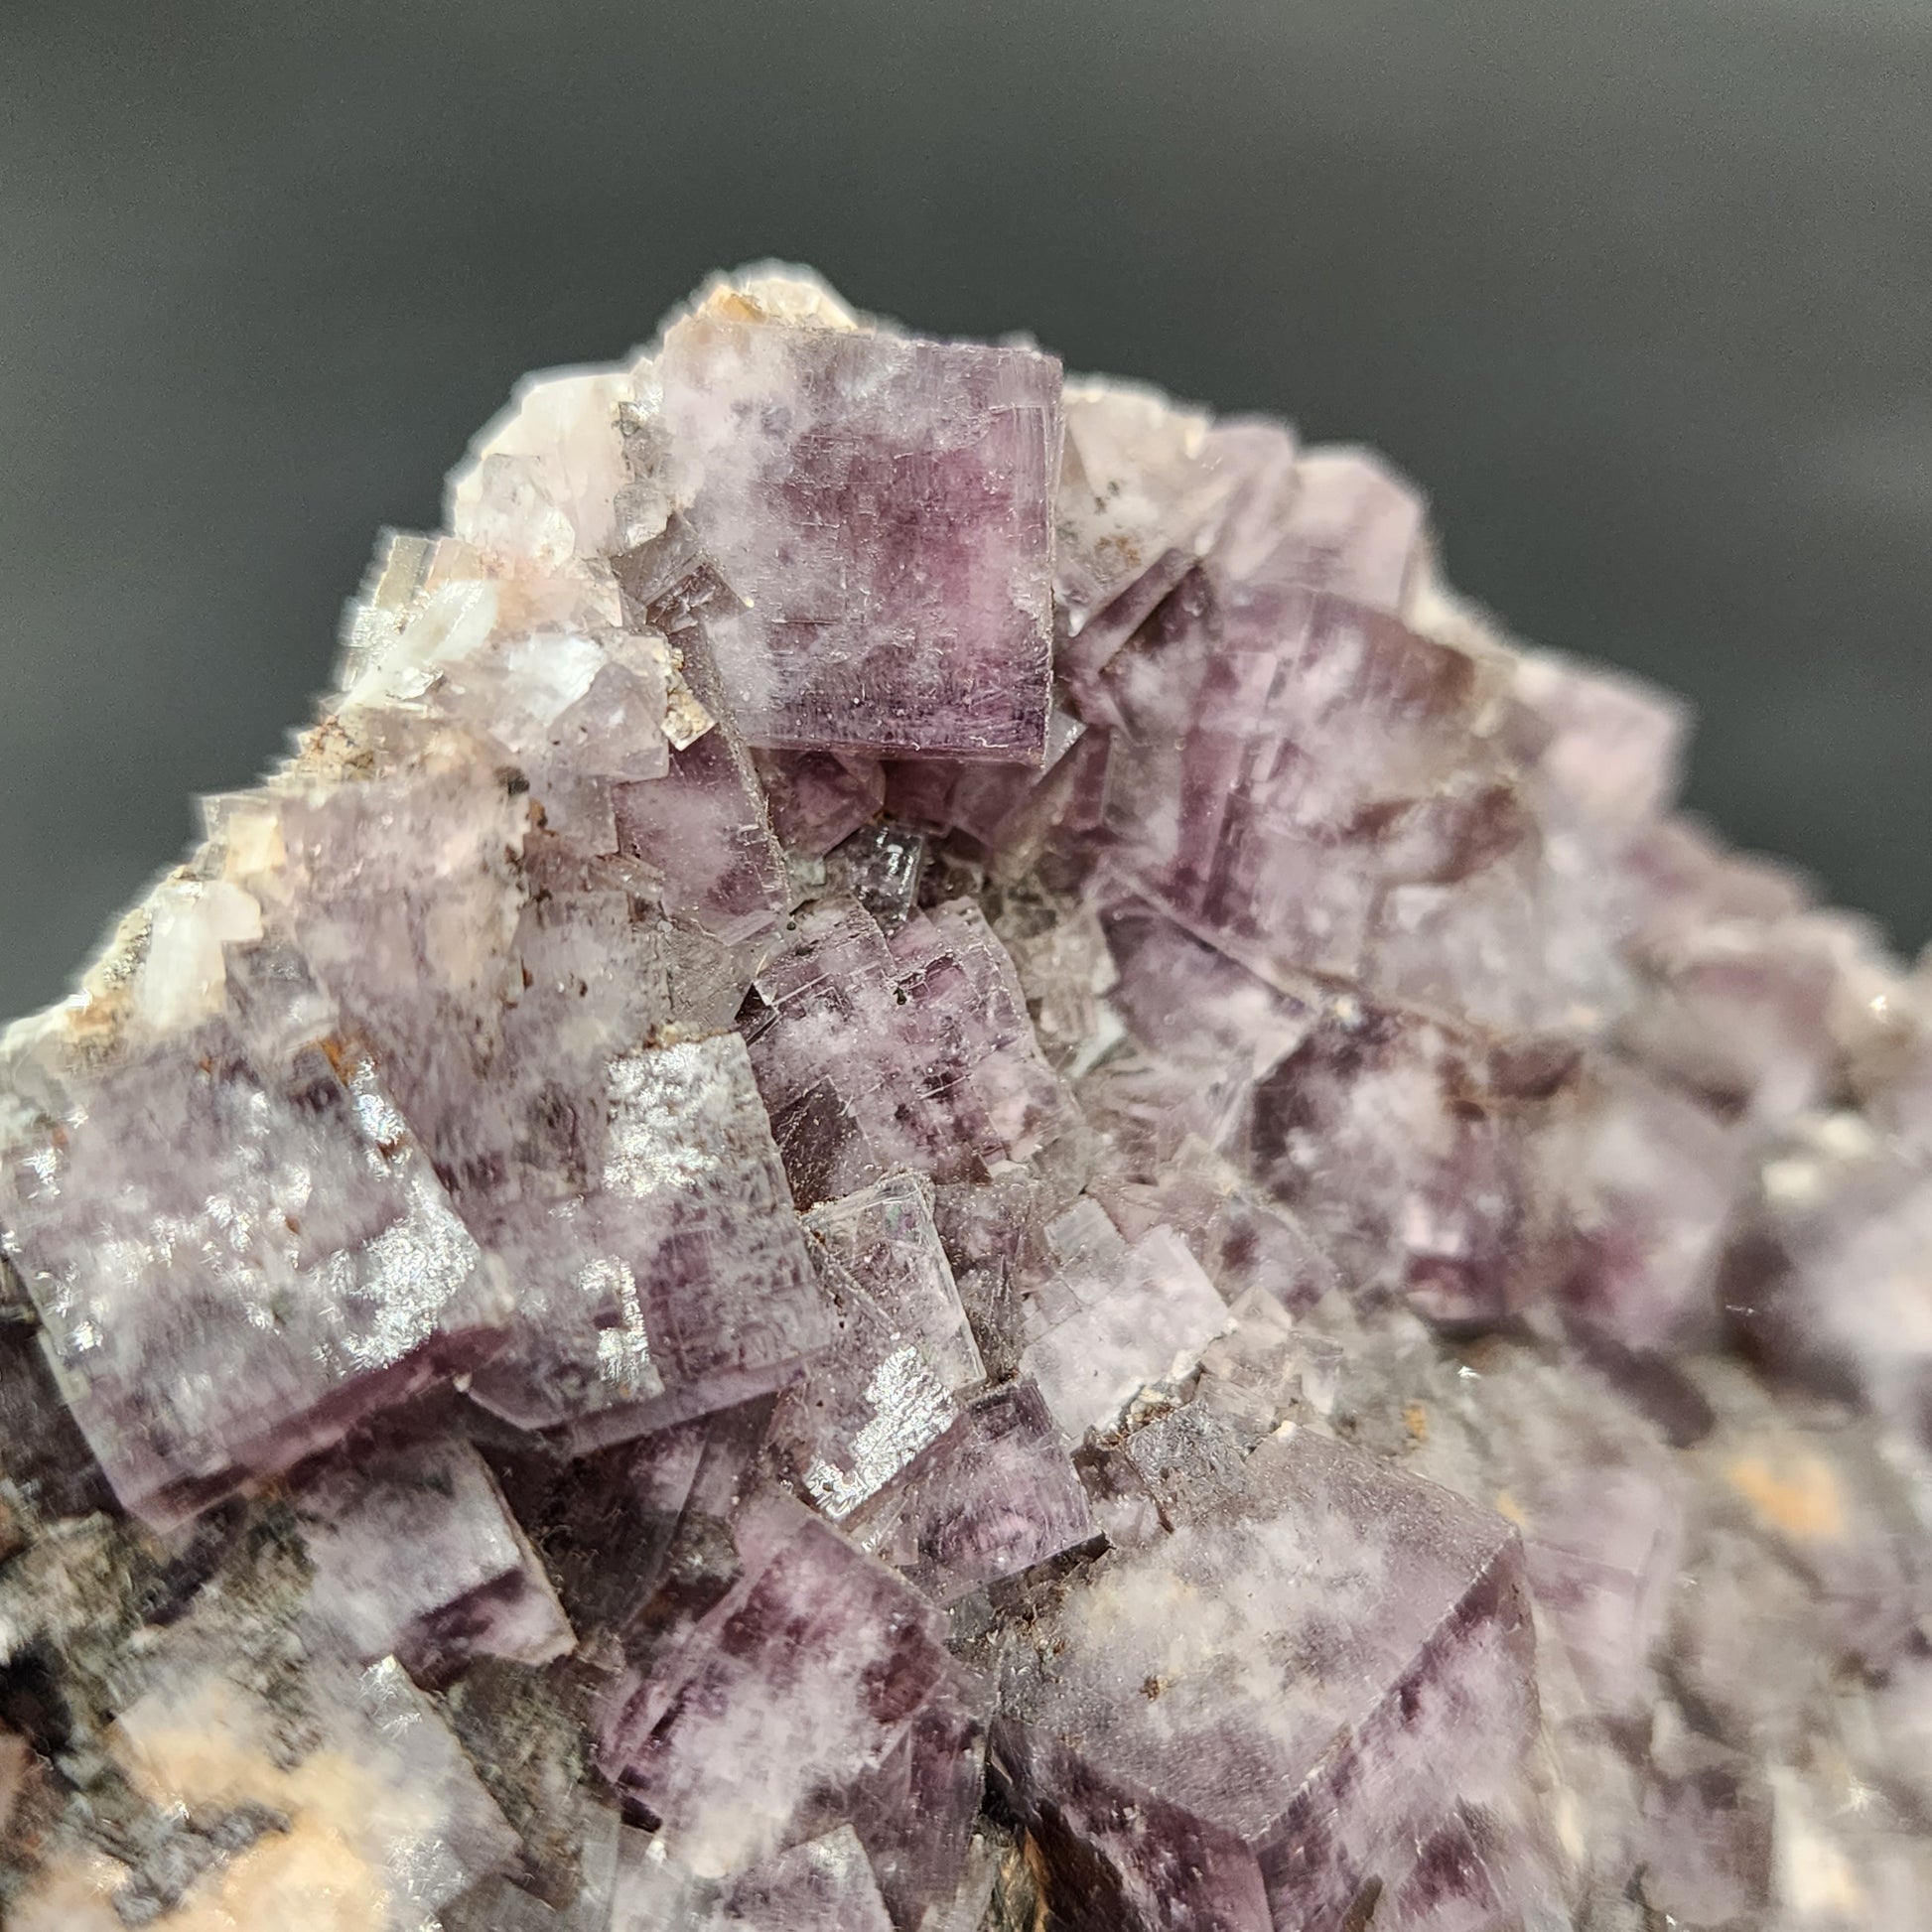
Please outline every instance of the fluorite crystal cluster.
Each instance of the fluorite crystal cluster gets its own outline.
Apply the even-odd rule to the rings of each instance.
[[[339,688],[259,789],[207,803],[205,844],[131,914],[70,1000],[5,1035],[0,1103],[0,1917],[21,1932],[1021,1932],[1911,1931],[1932,1919],[1932,988],[1794,879],[1672,814],[1681,712],[1623,677],[1517,647],[1444,587],[1417,494],[1374,460],[1110,382],[1071,382],[1035,347],[930,342],[856,316],[807,275],[721,279],[628,364],[532,378],[452,481],[446,533],[387,536],[346,621]]]

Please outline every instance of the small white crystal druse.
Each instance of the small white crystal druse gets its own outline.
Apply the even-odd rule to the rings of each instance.
[[[347,620],[339,688],[259,789],[207,803],[205,844],[130,914],[73,997],[0,1041],[0,1918],[20,1932],[1826,1932],[1932,1925],[1932,992],[1797,881],[1672,814],[1681,713],[1630,680],[1514,646],[1443,587],[1417,495],[1372,458],[1089,380],[1030,346],[930,342],[858,317],[806,275],[721,279],[629,364],[532,378],[452,481],[446,533],[387,536]]]

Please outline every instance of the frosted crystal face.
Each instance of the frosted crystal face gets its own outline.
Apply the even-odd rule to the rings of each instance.
[[[132,912],[67,1003],[0,1035],[0,1920],[29,1932],[1857,1932],[1932,1924],[1932,992],[1860,922],[1673,810],[1687,720],[1662,693],[1511,640],[1445,587],[1421,496],[1373,457],[1061,370],[1037,349],[931,341],[857,315],[802,271],[719,279],[626,363],[532,377],[451,480],[445,531],[387,534],[345,620],[341,676],[289,758],[255,790],[206,801],[206,841]]]
[[[1173,1528],[1142,1551],[1101,1560],[1037,1634],[1002,1769],[1036,1829],[1084,1838],[1095,1863],[1064,1915],[1096,1911],[1108,1892],[1129,1921],[1190,1911],[1213,1923],[1310,1926],[1338,1923],[1370,1876],[1399,1877],[1403,1859],[1459,1805],[1490,1803],[1511,1784],[1535,1717],[1528,1604],[1517,1541],[1501,1520],[1306,1432],[1218,1457],[1212,1430],[1198,1437],[1183,1415],[1141,1431],[1131,1452]]]
[[[309,1608],[349,1653],[371,1661],[395,1654],[419,1677],[433,1680],[458,1674],[480,1652],[540,1665],[572,1649],[575,1639],[550,1584],[475,1448],[446,1439],[347,1464],[305,1487],[301,1506],[305,1545],[316,1572]]]
[[[133,1053],[33,1121],[7,1165],[8,1225],[62,1389],[124,1502],[168,1522],[335,1441],[361,1413],[393,1401],[482,1349],[509,1306],[368,1062],[315,1049],[268,1075],[229,1026],[214,1020],[148,1053]]]
[[[1050,487],[1060,440],[1058,364],[1030,349],[913,342],[868,332],[796,329],[700,312],[669,333],[661,362],[661,424],[675,465],[691,479],[690,524],[744,603],[712,629],[718,675],[750,743],[881,756],[897,751],[1036,764],[1043,755],[1050,676],[1051,572]]]
[[[943,1684],[948,1665],[936,1612],[913,1589],[853,1549],[830,1528],[775,1500],[737,1515],[733,1528],[746,1573],[680,1643],[664,1669],[633,1690],[621,1686],[603,1743],[604,1761],[620,1788],[685,1846],[685,1857],[703,1873],[722,1876],[782,1847],[798,1815],[818,1794],[874,1771],[899,1742],[911,1721]]]

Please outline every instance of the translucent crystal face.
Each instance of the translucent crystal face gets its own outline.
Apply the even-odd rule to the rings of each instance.
[[[207,801],[206,842],[129,916],[72,998],[0,1041],[0,1918],[26,1932],[1836,1932],[1932,1924],[1932,997],[1862,925],[1673,811],[1683,715],[1631,680],[1517,646],[1446,589],[1417,492],[1372,458],[1061,372],[1041,351],[911,337],[791,271],[718,280],[629,362],[532,377],[452,479],[446,531],[386,537],[345,621],[340,680],[290,758],[254,792]]]

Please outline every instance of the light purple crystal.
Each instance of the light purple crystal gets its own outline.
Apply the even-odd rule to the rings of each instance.
[[[621,1690],[604,1731],[602,1761],[620,1788],[678,1843],[696,1868],[715,1876],[771,1854],[821,1787],[844,1785],[879,1767],[940,1686],[948,1668],[935,1613],[907,1587],[802,1511],[770,1499],[736,1519],[733,1532],[747,1569],[730,1592],[635,1686]]]
[[[724,1913],[724,1923],[763,1932],[891,1932],[892,1925],[864,1850],[848,1825],[822,1837],[794,1847],[747,1872],[732,1885]]]
[[[755,982],[759,1005],[745,1026],[759,1084],[801,1205],[844,1193],[904,1168],[942,1179],[965,1178],[1002,1160],[1023,1160],[1072,1121],[1070,1100],[1039,1054],[1010,963],[974,905],[953,900],[908,923],[890,941],[857,903],[829,898],[802,912]]]
[[[848,1526],[854,1541],[885,1560],[942,1604],[1006,1579],[1016,1577],[1087,1543],[1096,1533],[1088,1498],[1038,1388],[1022,1380],[990,1392],[969,1403],[951,1426],[861,1507]]]
[[[526,1286],[520,1319],[502,1353],[479,1370],[475,1386],[480,1402],[527,1428],[568,1423],[606,1409],[664,1419],[698,1413],[773,1387],[830,1337],[830,1320],[787,1199],[781,1171],[739,1038],[726,1035],[647,1047],[612,1060],[582,1102],[574,1127],[585,1143],[552,1168],[553,1185],[583,1160],[579,1189],[550,1191],[512,1211],[501,1247]]]
[[[453,1440],[343,1467],[305,1489],[300,1502],[305,1546],[316,1573],[309,1603],[315,1617],[350,1656],[366,1663],[395,1653],[418,1678],[449,1679],[480,1653],[539,1666],[570,1651],[575,1639],[548,1580],[475,1449]]]
[[[719,674],[744,733],[757,745],[879,754],[896,752],[1036,762],[1042,754],[1049,677],[1051,487],[1059,441],[1057,363],[1030,349],[909,342],[876,334],[777,326],[699,313],[670,332],[661,365],[661,421],[689,494],[691,527],[745,604],[709,630]]]
[[[1419,1838],[1459,1801],[1480,1803],[1507,1788],[1536,1722],[1533,1659],[1520,1550],[1506,1524],[1305,1433],[1219,1464],[1181,1429],[1140,1455],[1173,1531],[1144,1553],[1103,1560],[1080,1580],[1036,1638],[1001,1747],[1001,1772],[1036,1831],[1087,1841],[1092,1878],[1121,1925],[1323,1926],[1337,1923],[1378,1868],[1397,1876]]]
[[[265,1065],[219,1021],[92,1076],[59,1075],[0,1177],[9,1247],[42,1314],[44,1339],[67,1400],[124,1503],[165,1524],[336,1441],[359,1418],[489,1350],[510,1309],[367,1059],[318,1045]]]
[[[445,532],[386,534],[345,618],[339,686],[262,786],[206,802],[204,843],[130,913],[68,1002],[0,1035],[0,1917],[11,1931],[727,1932],[1894,1932],[1932,1922],[1932,982],[1795,877],[1677,813],[1687,716],[1624,674],[1521,647],[1447,588],[1421,495],[1374,457],[1061,371],[1035,348],[932,342],[856,315],[812,277],[767,269],[714,282],[631,362],[531,377],[452,476]]]

